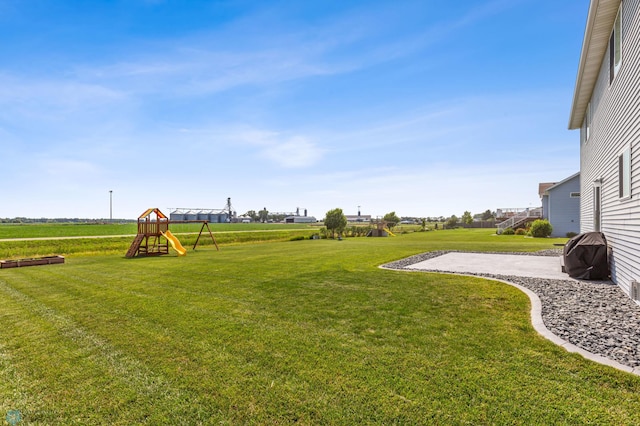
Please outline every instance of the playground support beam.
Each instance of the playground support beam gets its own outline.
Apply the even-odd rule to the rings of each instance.
[[[203,223],[193,248],[194,251],[196,248],[202,233],[205,227],[206,227],[218,252],[220,250],[216,240],[208,224],[208,221],[204,220],[201,221],[197,220],[178,220],[180,221],[169,220],[168,224],[175,223]]]

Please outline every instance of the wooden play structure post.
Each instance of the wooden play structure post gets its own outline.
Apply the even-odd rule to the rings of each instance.
[[[208,225],[208,221],[172,221],[157,208],[150,208],[143,213],[138,219],[137,234],[125,256],[129,258],[137,256],[163,255],[169,253],[169,246],[166,233],[168,232],[170,223],[202,223],[202,227],[194,245],[192,250],[195,250],[201,235],[203,231],[206,227],[218,252],[219,250],[217,243]]]

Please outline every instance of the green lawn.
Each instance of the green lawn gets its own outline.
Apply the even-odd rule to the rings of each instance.
[[[18,409],[25,423],[50,424],[489,424],[635,424],[640,423],[640,378],[571,355],[536,334],[530,323],[528,297],[508,285],[478,278],[381,270],[377,265],[428,250],[532,251],[551,247],[560,240],[491,235],[492,230],[458,230],[405,234],[398,237],[292,241],[264,244],[225,245],[219,253],[210,247],[182,256],[124,259],[122,255],[71,255],[63,265],[0,270],[0,415]]]

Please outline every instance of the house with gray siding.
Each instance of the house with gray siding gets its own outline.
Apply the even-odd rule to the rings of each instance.
[[[580,232],[599,231],[604,233],[612,250],[610,263],[613,281],[631,296],[635,281],[640,280],[640,0],[591,0],[579,63],[569,122],[569,129],[580,129]]]
[[[565,237],[569,233],[580,234],[580,174],[579,172],[557,183],[540,184],[540,193],[543,211],[542,216],[550,222],[553,228],[552,237]]]

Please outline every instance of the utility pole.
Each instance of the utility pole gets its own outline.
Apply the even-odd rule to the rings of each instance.
[[[110,222],[114,221],[113,220],[112,215],[112,196],[113,190],[109,190],[110,206]]]

